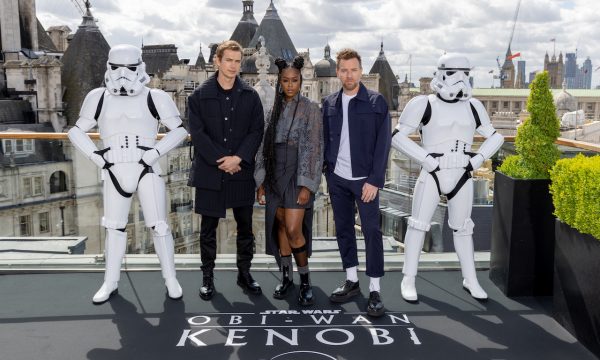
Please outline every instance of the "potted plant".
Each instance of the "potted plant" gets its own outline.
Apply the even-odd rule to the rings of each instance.
[[[556,222],[556,233],[553,300],[554,304],[554,316],[557,321],[598,357],[600,357],[600,334],[598,330],[600,315],[600,292],[597,281],[600,270],[600,156],[588,157],[579,154],[576,158],[559,160],[551,172],[551,191],[555,208]]]
[[[553,98],[550,90],[548,72],[538,73],[530,87],[530,93],[527,103],[527,110],[530,115],[518,129],[515,141],[516,154],[506,158],[495,174],[490,267],[490,279],[508,296],[551,295],[553,278],[554,228],[553,206],[549,189],[549,171],[561,155],[554,143],[558,137],[560,124],[556,114]]]

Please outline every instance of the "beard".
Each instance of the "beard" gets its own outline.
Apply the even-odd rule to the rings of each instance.
[[[348,91],[352,91],[356,89],[358,86],[358,81],[353,81],[349,82],[343,82],[343,88]]]

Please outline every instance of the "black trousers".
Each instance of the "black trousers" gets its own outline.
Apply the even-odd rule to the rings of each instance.
[[[240,271],[247,271],[250,269],[254,251],[254,238],[252,230],[252,222],[253,206],[237,207],[232,209],[237,226],[237,235],[236,239],[237,251],[237,266]],[[203,272],[212,272],[215,266],[215,261],[217,253],[216,232],[220,218],[211,216],[203,215],[201,221],[200,238],[201,268]]]

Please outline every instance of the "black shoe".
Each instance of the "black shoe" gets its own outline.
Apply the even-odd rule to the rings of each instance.
[[[252,277],[249,271],[238,272],[237,284],[245,290],[253,294],[258,295],[262,293],[261,287]]]
[[[384,315],[385,311],[384,305],[381,299],[380,295],[378,291],[371,291],[369,297],[367,308],[367,314],[370,316],[375,317],[379,317],[383,315]]]
[[[279,299],[283,299],[288,295],[288,291],[289,289],[294,287],[294,285],[293,280],[287,277],[283,277],[281,283],[277,285],[274,291],[273,296],[274,298]]]
[[[203,284],[199,291],[199,296],[204,300],[210,300],[214,295],[215,291],[213,274],[212,273],[210,274],[205,274],[203,277]]]
[[[308,283],[301,283],[299,292],[298,297],[298,304],[302,306],[308,306],[313,305],[314,301],[312,289],[312,286]]]
[[[330,297],[330,301],[336,303],[343,303],[349,300],[356,295],[360,294],[359,282],[353,282],[349,280],[345,280],[340,286],[334,290]]]

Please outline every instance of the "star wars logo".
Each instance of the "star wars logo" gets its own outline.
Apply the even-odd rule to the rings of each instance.
[[[372,319],[361,313],[345,313],[340,310],[269,310],[258,313],[220,313],[199,315],[188,318],[189,328],[182,331],[177,347],[193,346],[200,347],[220,345],[226,347],[256,347],[262,350],[275,347],[279,349],[283,347],[292,352],[304,352],[308,349],[322,350],[326,347],[338,347],[353,344],[357,346],[389,346],[400,341],[415,345],[421,345],[415,329],[405,313],[388,313],[380,318]]]

